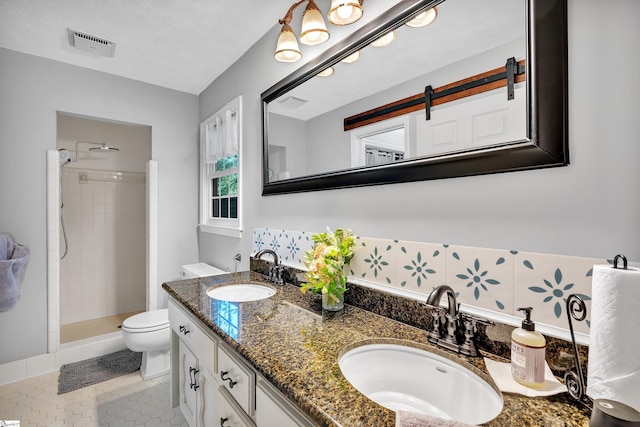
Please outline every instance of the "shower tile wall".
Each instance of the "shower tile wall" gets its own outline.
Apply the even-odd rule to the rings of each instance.
[[[115,172],[64,167],[62,181],[64,207],[63,213],[68,243],[68,254],[61,262],[60,289],[60,323],[65,324],[139,310],[144,310],[146,305],[146,281],[145,277],[146,239],[145,211],[146,187],[145,173]],[[61,254],[65,248],[61,245]]]

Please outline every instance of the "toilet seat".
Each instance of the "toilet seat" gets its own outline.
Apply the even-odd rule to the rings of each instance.
[[[143,312],[127,318],[122,325],[122,330],[131,333],[143,333],[156,331],[169,328],[168,309],[161,309],[145,312]]]

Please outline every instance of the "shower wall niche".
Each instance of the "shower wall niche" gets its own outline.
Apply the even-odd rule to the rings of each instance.
[[[69,324],[145,310],[146,304],[146,163],[150,158],[150,131],[148,127],[118,123],[58,113],[57,149],[69,150],[71,161],[62,164],[60,177],[62,206],[61,213],[64,230],[60,232],[60,255],[67,253],[60,262],[60,323],[62,327]],[[77,144],[78,141],[105,144],[120,151],[88,150],[96,144]]]

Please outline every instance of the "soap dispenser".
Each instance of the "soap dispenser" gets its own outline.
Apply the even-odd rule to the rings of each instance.
[[[516,309],[525,313],[525,320],[522,321],[522,327],[514,330],[512,334],[511,349],[511,372],[514,380],[523,385],[533,388],[540,388],[544,385],[545,379],[545,353],[546,341],[543,335],[535,330],[535,324],[531,319],[532,307],[526,307]]]

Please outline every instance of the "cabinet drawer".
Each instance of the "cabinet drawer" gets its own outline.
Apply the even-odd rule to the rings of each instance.
[[[216,375],[216,341],[203,331],[199,325],[193,314],[187,314],[184,309],[180,308],[174,301],[170,300],[168,306],[170,326],[173,333],[175,333],[183,343],[187,345],[193,353],[197,355],[200,365],[200,369],[207,369],[212,375]]]
[[[220,345],[218,348],[218,380],[246,413],[252,418],[254,414],[255,400],[255,373],[244,365],[244,363],[233,356]]]
[[[218,395],[215,401],[216,409],[216,423],[213,425],[217,425],[218,420],[221,427],[255,427],[255,425],[251,419],[247,416],[224,386],[220,386],[218,390]]]
[[[284,427],[313,427],[316,425],[305,415],[278,390],[264,379],[259,377],[256,383],[256,411],[255,418],[257,427],[269,427],[273,426]]]

